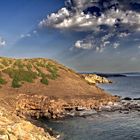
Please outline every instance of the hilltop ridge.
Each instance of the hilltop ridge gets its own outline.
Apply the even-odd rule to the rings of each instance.
[[[8,96],[20,94],[20,93],[25,94],[35,94],[59,97],[64,98],[74,98],[77,96],[83,98],[94,96],[107,95],[105,94],[101,94],[104,92],[99,88],[95,86],[91,85],[90,85],[82,78],[80,74],[78,74],[72,70],[52,60],[44,58],[23,59],[19,59],[5,58],[1,57],[0,60],[0,94],[6,96],[7,93],[9,95]]]

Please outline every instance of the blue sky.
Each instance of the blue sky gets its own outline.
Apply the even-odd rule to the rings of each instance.
[[[96,71],[101,72],[117,72],[140,71],[140,4],[139,0],[118,0],[50,0],[52,1],[44,0],[1,0],[0,7],[0,16],[1,20],[0,25],[0,56],[17,57],[46,57],[54,59],[78,71],[83,72],[83,71],[90,72]]]

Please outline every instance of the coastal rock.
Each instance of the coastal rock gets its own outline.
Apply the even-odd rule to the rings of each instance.
[[[72,115],[75,111],[77,113],[80,111],[85,111],[93,109],[98,110],[101,105],[105,105],[112,104],[117,100],[116,98],[112,96],[112,97],[109,96],[105,98],[106,97],[97,100],[97,99],[90,98],[88,99],[79,99],[77,98],[73,99],[69,99],[69,101],[67,101],[60,99],[53,99],[46,96],[36,95],[27,95],[21,94],[23,95],[19,95],[18,100],[16,104],[16,112],[18,116],[25,117],[37,117],[35,118],[45,117],[49,119],[55,119],[64,117],[69,114],[71,115],[72,112]]]
[[[23,140],[55,140],[55,138],[51,136],[46,132],[45,132],[43,128],[36,127],[36,126],[27,121],[23,120],[22,119],[18,117],[13,114],[9,113],[10,112],[5,109],[1,107],[0,108],[0,140],[20,140],[18,139]]]
[[[125,97],[125,98],[122,99],[124,100],[131,100],[133,99],[129,97]]]
[[[112,81],[104,77],[99,76],[95,74],[82,74],[82,75],[86,81],[90,84],[102,83],[106,84],[107,83],[112,83]]]
[[[64,100],[57,99],[59,100],[54,100],[47,97],[48,96],[32,95],[33,96],[27,95],[22,95],[24,94],[20,95],[19,94],[18,101],[16,104],[16,109],[17,115],[21,116],[22,117],[29,117],[27,116],[39,118],[40,117],[45,117],[50,119],[53,118],[53,119],[57,118],[61,118],[63,114],[64,110],[63,110],[65,105],[66,106],[67,106],[66,102],[62,101]]]

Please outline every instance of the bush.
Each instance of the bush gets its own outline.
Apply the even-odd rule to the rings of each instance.
[[[22,69],[17,70],[15,69],[8,69],[3,72],[7,73],[13,80],[12,83],[12,87],[13,87],[17,88],[21,86],[21,85],[18,83],[23,81],[27,82],[32,83],[34,79],[38,78],[37,77],[37,74],[34,72],[30,71],[26,71]]]
[[[7,83],[1,76],[0,79],[0,85],[3,85]]]
[[[49,62],[46,66],[46,67],[51,74],[50,76],[49,74],[49,78],[52,78],[50,79],[55,80],[58,76],[58,70],[55,65],[50,64]]]
[[[43,77],[40,81],[42,84],[48,85],[48,79]]]
[[[18,67],[19,69],[23,69],[24,67],[24,65],[20,59],[16,60],[16,61],[14,65]]]
[[[13,88],[17,88],[21,87],[21,84],[19,84],[19,80],[15,78],[14,78],[12,82],[12,86]]]

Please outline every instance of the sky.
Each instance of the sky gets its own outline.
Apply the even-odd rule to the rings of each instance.
[[[0,56],[14,57],[19,58],[45,57],[57,60],[59,62],[79,72],[140,72],[140,0],[0,0]]]

